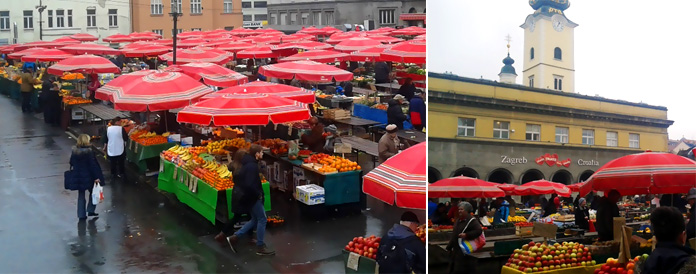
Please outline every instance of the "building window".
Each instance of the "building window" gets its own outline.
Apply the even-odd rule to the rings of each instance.
[[[56,27],[59,28],[64,28],[65,26],[65,10],[56,10]]]
[[[233,4],[232,0],[224,0],[223,5],[223,12],[226,13],[232,13],[233,8]]]
[[[526,129],[526,140],[531,141],[540,141],[541,125],[535,124],[527,124]]]
[[[109,26],[112,27],[117,27],[118,25],[118,19],[117,9],[110,9],[108,10],[109,22]]]
[[[252,8],[252,3],[250,2],[242,2],[242,8]]]
[[[24,29],[33,29],[33,10],[24,10],[23,13],[23,25]]]
[[[555,137],[555,141],[558,143],[568,143],[568,140],[569,128],[565,127],[556,127]]]
[[[177,29],[176,32],[176,34],[180,34],[184,31],[181,29]],[[176,30],[172,29],[172,36],[174,36],[175,31]]]
[[[275,14],[271,14],[270,19],[270,20],[269,24],[274,25],[278,24],[277,23],[277,14],[273,13]],[[245,19],[244,21],[246,21]]]
[[[317,25],[322,25],[321,22],[321,12],[313,12],[313,24],[319,26]]]
[[[266,8],[267,6],[267,1],[258,1],[254,2],[254,8]]]
[[[555,75],[554,76],[554,90],[559,90],[559,91],[563,90],[562,88],[563,76]]]
[[[201,0],[191,0],[191,5],[190,3],[191,9],[191,14],[201,14],[202,12],[202,7]]]
[[[595,131],[590,129],[583,129],[582,132],[582,144],[587,145],[594,145],[594,135]]]
[[[391,9],[389,10],[380,10],[379,13],[379,23],[382,24],[395,24],[395,10]]]
[[[533,46],[530,50],[530,59],[534,59],[534,49]]]
[[[253,21],[252,19],[252,15],[243,15],[243,21]]]
[[[268,17],[267,18],[267,14],[258,14],[254,15],[254,20],[257,21],[266,21]]]
[[[499,121],[495,121],[494,123],[493,136],[494,138],[503,139],[509,139],[509,122]]]
[[[302,13],[302,25],[306,25],[305,26],[309,24],[309,13]]]
[[[96,10],[94,9],[87,9],[87,27],[96,27]]]
[[[557,46],[554,50],[554,59],[561,60],[562,60],[562,52],[560,48],[558,47]]]
[[[69,27],[73,27],[73,13],[71,9],[69,10],[67,10],[67,26]]]
[[[631,133],[629,135],[629,147],[632,148],[640,148],[640,139],[639,134]]]
[[[48,28],[52,28],[53,26],[53,10],[48,10],[47,13],[48,17],[47,18],[48,24]]]
[[[192,28],[191,31],[202,31],[202,28]]]
[[[475,119],[465,118],[458,118],[458,128],[457,135],[459,136],[470,137],[474,137],[475,135]]]
[[[329,12],[325,12],[325,24],[328,25],[333,25],[335,24],[334,13],[335,12],[331,11]]]
[[[616,132],[608,131],[607,134],[607,146],[612,147],[617,147],[618,145],[618,133]]]
[[[279,18],[280,22],[278,23],[281,25],[287,25],[288,22],[287,13],[281,12]]]
[[[152,30],[152,32],[161,36],[162,34],[163,36],[163,30],[161,29],[156,29]]]
[[[151,14],[154,15],[159,15],[163,14],[163,5],[162,0],[151,0]]]
[[[10,12],[8,11],[0,11],[0,30],[9,30],[10,28]]]
[[[172,0],[171,4],[172,12],[181,13],[182,9],[182,0]]]
[[[529,83],[529,87],[534,87],[534,75],[528,77]]]
[[[290,25],[296,25],[297,23],[297,13],[292,12],[291,14],[290,12]]]

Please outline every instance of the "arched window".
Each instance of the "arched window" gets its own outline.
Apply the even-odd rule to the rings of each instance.
[[[417,13],[417,11],[415,7],[412,7],[409,11],[409,13]]]
[[[562,60],[562,52],[560,48],[558,47],[557,46],[554,50],[554,59]]]
[[[530,59],[534,59],[535,55],[534,53],[534,49],[533,46],[530,50]]]

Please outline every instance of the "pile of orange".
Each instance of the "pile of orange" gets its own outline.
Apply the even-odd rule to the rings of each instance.
[[[326,173],[331,172],[344,172],[357,170],[361,170],[361,167],[357,163],[341,157],[339,156],[331,156],[323,153],[319,153],[311,156],[303,161],[306,163],[315,163],[323,165],[318,171]]]
[[[191,174],[195,176],[211,186],[217,190],[225,190],[231,188],[233,188],[234,184],[232,178],[221,178],[216,172],[200,167],[198,167],[193,170]]]
[[[89,104],[93,102],[89,99],[87,99],[79,97],[68,96],[64,96],[62,100],[65,105],[72,105],[85,104]]]
[[[212,154],[219,155],[224,155],[230,152],[230,149],[234,148],[238,149],[242,148],[247,149],[252,145],[243,138],[236,138],[234,139],[228,139],[217,141],[207,142],[206,145],[207,152]]]
[[[155,135],[157,136],[149,137],[138,138],[133,141],[135,141],[140,144],[146,146],[156,145],[166,143],[168,142],[168,138],[160,135]]]

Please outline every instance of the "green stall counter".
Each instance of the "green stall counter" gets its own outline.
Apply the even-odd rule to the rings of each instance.
[[[350,262],[351,252],[342,249],[342,254],[343,262],[346,274],[351,273],[369,274],[373,274],[378,273],[378,265],[376,261],[370,258],[362,256],[356,256],[357,254],[352,255],[357,259],[357,262],[351,260]]]
[[[159,158],[161,152],[166,150],[176,145],[176,143],[166,143],[148,146],[144,146],[130,139],[128,139],[126,147],[126,157],[128,161],[135,164],[138,168],[139,172],[144,173],[147,169],[147,160],[154,158]]]

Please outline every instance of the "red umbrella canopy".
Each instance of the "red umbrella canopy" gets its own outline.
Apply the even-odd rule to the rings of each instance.
[[[367,174],[363,178],[363,192],[384,202],[391,205],[395,204],[399,207],[417,209],[425,209],[426,201],[426,143],[420,143],[390,158]]]
[[[189,48],[199,46],[204,44],[208,42],[207,40],[199,39],[185,39],[187,40],[182,40],[177,42],[177,47],[185,48]]]
[[[411,27],[409,27],[397,30],[391,32],[391,35],[414,36],[421,35],[426,33],[426,29],[421,27],[413,26]]]
[[[309,26],[311,27],[301,29],[301,30],[296,33],[299,33],[313,35],[319,35],[323,34],[323,31],[313,26]]]
[[[379,41],[379,42],[388,44],[392,44],[402,42],[405,40],[398,38],[389,36],[381,35],[370,35],[372,36],[368,36],[368,38]]]
[[[58,61],[74,56],[67,52],[61,50],[55,49],[44,49],[42,50],[33,52],[27,55],[21,57],[21,60],[25,62],[40,62],[38,61],[47,62]]]
[[[131,73],[123,74],[108,82],[108,85],[115,86],[120,86],[126,84],[130,81],[140,78],[147,75],[152,74],[158,72],[155,70],[139,70]],[[106,101],[111,101],[111,90],[115,89],[103,89],[99,88],[95,94],[95,98]]]
[[[208,41],[216,41],[222,39],[228,39],[232,36],[228,33],[209,33],[202,36],[201,39]]]
[[[385,50],[391,47],[391,45],[383,45],[351,53],[350,58],[351,61],[364,62],[378,62],[382,60],[380,56]]]
[[[265,76],[282,79],[291,79],[295,78],[299,80],[326,83],[331,82],[335,79],[337,81],[349,81],[353,79],[353,73],[328,65],[312,61],[295,61],[293,62],[286,62],[262,66],[259,69],[259,73]]]
[[[114,34],[116,35],[111,35],[104,38],[101,40],[104,42],[117,44],[118,43],[130,42],[133,41],[131,37],[127,35],[119,34]]]
[[[168,67],[165,71],[179,71],[197,80],[203,79],[205,84],[218,87],[230,87],[248,83],[248,77],[219,65],[211,63],[205,63],[193,62],[182,65],[176,65]]]
[[[251,43],[260,44],[280,44],[283,40],[284,36],[279,35],[267,36],[269,35],[265,35],[261,36],[258,36],[252,37],[248,39]]]
[[[237,41],[240,38],[233,37],[229,37],[231,38],[225,38],[217,39],[210,41],[209,41],[206,43],[202,45],[206,47],[211,47],[216,48],[214,47],[225,45],[229,43]]]
[[[328,44],[319,42],[311,41],[297,41],[299,42],[285,43],[278,45],[272,46],[273,51],[274,50],[297,49],[310,50],[323,50],[332,49],[333,47],[334,46]]]
[[[254,48],[255,46],[256,45],[250,43],[244,42],[231,42],[226,44],[217,46],[217,49],[224,50],[230,52],[236,52],[247,49]]]
[[[155,40],[151,42],[158,45],[166,46],[170,46],[169,47],[173,46],[173,39],[162,39],[158,40]]]
[[[524,196],[533,195],[556,194],[563,197],[570,197],[571,191],[569,187],[565,185],[558,183],[548,181],[544,180],[538,180],[536,181],[532,181],[516,187],[512,192],[513,195],[517,195]]]
[[[203,97],[203,99],[215,98],[223,96],[226,94],[267,94],[276,96],[301,102],[307,104],[311,104],[316,101],[316,97],[313,91],[307,90],[302,88],[286,85],[269,82],[259,81],[255,81],[250,83],[221,90],[217,92],[209,94]]]
[[[241,125],[267,125],[269,121],[276,124],[294,122],[309,119],[311,115],[306,105],[296,101],[266,94],[227,94],[220,97],[201,101],[186,107],[178,113],[177,120],[180,123],[189,123],[209,126],[211,123],[216,126]]]
[[[20,45],[15,46],[15,51],[21,51],[26,49],[35,48],[45,48],[50,49],[64,46],[65,44],[64,42],[46,41],[34,41],[36,42],[31,42]]]
[[[225,64],[234,58],[230,53],[225,51],[208,48],[192,48],[190,49],[177,50],[177,64],[183,64],[197,62],[208,63],[221,64]],[[160,59],[168,61],[169,63],[173,62],[173,53],[171,52],[166,54],[160,55]]]
[[[136,41],[138,42],[134,42],[126,44],[120,47],[122,49],[133,49],[148,46],[159,45],[150,41]]]
[[[421,34],[423,35],[419,35],[415,37],[414,36],[414,40],[426,40],[426,34]]]
[[[317,40],[316,36],[307,34],[299,33],[300,32],[289,35],[288,36],[298,40],[306,40],[315,41]]]
[[[47,73],[55,75],[62,75],[66,72],[77,72],[89,74],[102,73],[113,73],[115,74],[120,73],[120,69],[109,60],[105,58],[93,55],[80,55],[67,58],[58,62],[47,69]]]
[[[295,54],[285,58],[278,60],[281,62],[300,61],[305,60],[309,60],[322,63],[331,63],[335,62],[346,61],[349,59],[350,55],[348,54],[331,50],[314,50],[312,51],[307,51]]]
[[[240,29],[234,29],[229,33],[235,36],[247,36],[259,34],[255,31],[250,29],[238,28]]]
[[[141,77],[130,77],[125,81],[120,81],[116,83],[110,82],[106,85],[98,89],[95,95],[96,98],[113,102],[116,110],[140,112],[151,111],[157,111],[181,108],[189,105],[191,101],[195,100],[211,92],[210,88],[190,77],[180,73],[174,72],[154,72]]]
[[[79,34],[70,35],[69,38],[70,38],[81,41],[97,41],[98,39],[98,38],[90,34],[84,33],[77,33]]]
[[[428,185],[428,197],[431,198],[488,198],[505,197],[505,192],[499,188],[497,184],[474,178],[460,176],[440,180],[432,184]]]
[[[0,47],[0,53],[4,54],[8,54],[14,52],[15,52],[15,47],[18,45],[14,44],[9,45],[1,46]]]
[[[580,189],[580,195],[585,195],[592,190],[608,192],[616,189],[622,195],[631,195],[652,193],[657,194],[686,193],[691,188],[696,187],[696,162],[688,158],[669,153],[647,152],[625,156],[612,160],[597,170]]]
[[[344,32],[334,27],[330,26],[326,26],[320,29],[323,33],[325,35],[331,35],[335,33],[340,33]]]
[[[177,38],[182,39],[195,38],[199,38],[205,34],[201,31],[190,31],[188,32],[184,32],[177,35]]]
[[[407,63],[426,64],[426,42],[423,40],[413,40],[411,41],[403,42],[396,45],[384,51],[381,55],[382,60],[395,62],[402,63]]]
[[[139,33],[133,33],[129,35],[132,41],[150,41],[160,39],[162,36],[152,32],[143,32]]]
[[[69,53],[76,54],[83,54],[106,55],[117,55],[121,53],[121,51],[104,45],[91,43],[84,43],[80,44],[67,45],[61,48],[60,49]]]
[[[337,33],[333,35],[329,36],[331,37],[325,41],[326,43],[333,44],[337,44],[344,41],[348,40],[352,38],[362,37],[366,37],[366,33],[356,32],[348,32],[344,33]]]
[[[62,37],[54,40],[52,41],[54,42],[61,43],[65,45],[74,44],[78,44],[82,42],[79,40],[73,39],[69,37]]]
[[[23,56],[38,52],[45,50],[44,48],[30,48],[28,49],[21,50],[13,53],[8,54],[8,58],[11,59],[21,59]]]
[[[512,193],[517,187],[516,185],[510,184],[500,184],[497,186],[507,194],[505,195],[512,195]]]
[[[568,186],[571,190],[571,192],[579,192],[581,187],[586,183],[582,182],[579,182],[581,183],[572,184]]]
[[[167,53],[172,49],[169,47],[158,45],[148,45],[150,46],[145,46],[123,49],[122,52],[125,57],[134,58],[141,58],[158,56]]]
[[[252,59],[271,58],[275,58],[279,56],[278,53],[272,51],[272,49],[268,46],[257,46],[259,47],[250,48],[242,50],[236,53],[236,57],[239,59],[248,59],[246,58]]]
[[[338,43],[335,47],[336,50],[346,52],[352,52],[372,48],[381,45],[381,42],[367,37],[355,37]]]

